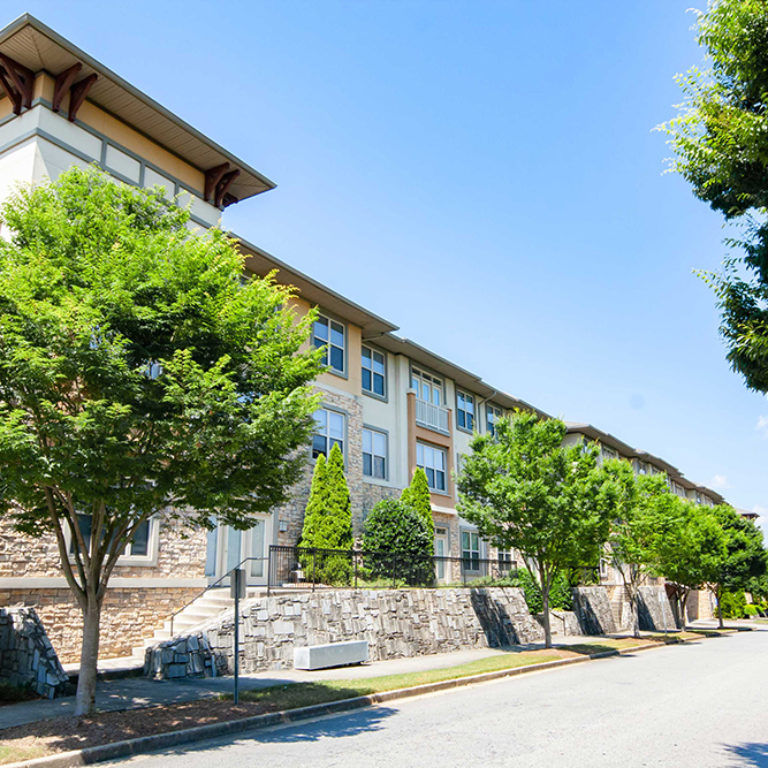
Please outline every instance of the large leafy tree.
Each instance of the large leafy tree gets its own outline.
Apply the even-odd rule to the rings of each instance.
[[[2,208],[2,220],[11,237],[0,243],[0,510],[20,532],[34,537],[55,536],[63,572],[84,617],[76,712],[93,711],[101,611],[110,576],[134,534],[152,516],[200,529],[218,522],[244,530],[286,498],[286,489],[297,479],[307,452],[295,450],[309,439],[316,402],[309,384],[322,369],[317,352],[304,351],[313,315],[299,319],[291,309],[292,291],[266,279],[243,280],[243,259],[230,239],[217,229],[199,235],[188,232],[186,212],[167,206],[158,194],[116,184],[94,171],[70,170],[53,183],[22,191]]]
[[[477,525],[481,534],[497,546],[519,550],[536,571],[542,594],[546,647],[552,646],[549,613],[551,587],[558,571],[596,563],[608,535],[612,511],[609,498],[604,492],[605,479],[597,464],[597,449],[593,446],[563,446],[566,429],[561,420],[541,420],[534,414],[522,412],[511,419],[501,419],[495,426],[494,434],[477,435],[472,442],[472,451],[466,458],[458,478],[459,508],[463,517]]]
[[[692,185],[694,193],[730,221],[743,223],[745,236],[729,241],[739,254],[726,259],[722,272],[707,277],[715,290],[722,316],[721,331],[728,348],[727,357],[733,368],[743,374],[749,387],[762,392],[768,391],[768,225],[764,222],[768,202],[768,2],[764,0],[710,0],[707,11],[699,16],[697,27],[698,43],[706,49],[710,66],[705,72],[695,68],[678,78],[686,97],[677,117],[664,126],[676,155],[674,167]]]
[[[724,545],[717,558],[710,559],[707,577],[708,586],[717,600],[719,624],[723,627],[722,600],[724,592],[742,590],[747,588],[753,580],[765,574],[768,562],[762,532],[752,521],[739,515],[731,506],[723,504],[713,507],[710,511],[722,531]]]
[[[717,565],[726,553],[723,530],[715,517],[702,505],[679,500],[674,525],[666,527],[663,536],[658,536],[653,546],[654,552],[655,570],[665,577],[675,603],[677,617],[681,630],[686,626],[686,602],[691,591],[704,588],[714,573]]]
[[[610,499],[613,511],[607,548],[614,567],[621,576],[624,589],[630,608],[633,635],[639,637],[639,619],[638,602],[639,588],[648,575],[655,569],[655,542],[675,527],[679,514],[680,500],[670,492],[665,477],[661,475],[636,475],[632,467],[627,461],[615,459],[605,462],[603,468],[606,478],[605,492]]]

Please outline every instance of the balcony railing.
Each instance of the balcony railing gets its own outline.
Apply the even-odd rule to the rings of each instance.
[[[416,403],[415,418],[417,424],[445,434],[449,434],[449,409],[441,406],[435,405],[426,401],[416,398],[415,403]]]

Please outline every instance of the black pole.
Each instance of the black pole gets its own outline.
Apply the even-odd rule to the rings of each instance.
[[[233,577],[235,582],[234,597],[235,608],[234,609],[234,618],[235,622],[234,627],[234,704],[238,706],[239,700],[239,596],[240,590],[239,577],[241,572],[239,568],[233,571]]]

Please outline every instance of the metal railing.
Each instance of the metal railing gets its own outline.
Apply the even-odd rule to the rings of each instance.
[[[406,586],[415,587],[467,586],[483,582],[503,579],[517,569],[514,561],[478,557],[417,556],[395,552],[309,548],[273,545],[269,550],[268,593],[276,589],[289,590],[313,590],[327,588],[341,588],[370,589]]]
[[[424,400],[416,398],[415,403],[415,420],[419,425],[448,434],[449,432],[449,410],[445,407],[433,404]]]

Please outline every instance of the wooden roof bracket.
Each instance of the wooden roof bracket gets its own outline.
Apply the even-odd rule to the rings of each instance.
[[[205,171],[205,179],[203,199],[207,202],[212,202],[214,198],[216,189],[223,175],[228,171],[230,166],[227,161],[217,166],[211,168]]]
[[[77,114],[85,99],[89,91],[98,78],[97,74],[93,73],[70,87],[70,98],[68,114],[68,121],[75,122]]]
[[[17,115],[21,113],[22,109],[31,107],[34,81],[34,73],[30,70],[5,54],[0,53],[0,81],[13,104],[13,112]]]
[[[240,174],[240,170],[232,170],[222,176],[216,187],[215,198],[214,204],[219,208],[223,208],[223,200],[231,185]]]
[[[69,90],[74,82],[75,78],[82,68],[82,64],[78,62],[73,65],[56,76],[54,88],[54,93],[52,103],[52,111],[58,113],[60,110],[63,99],[65,95]]]

